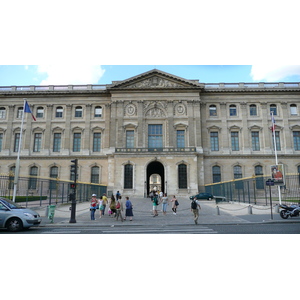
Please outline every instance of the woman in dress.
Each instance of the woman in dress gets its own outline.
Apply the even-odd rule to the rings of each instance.
[[[132,208],[132,204],[130,200],[129,201],[129,197],[126,197],[126,201],[125,206],[126,207],[125,216],[124,220],[126,220],[126,217],[129,217],[130,221],[132,221],[133,213]]]
[[[172,206],[172,210],[174,215],[178,214],[177,213],[177,210],[178,202],[175,195],[174,195],[172,199],[171,198]]]
[[[111,194],[111,198],[110,207],[109,205],[111,212],[111,217],[116,216],[116,201],[114,196],[112,195]]]

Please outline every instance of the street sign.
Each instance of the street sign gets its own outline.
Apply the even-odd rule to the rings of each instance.
[[[266,182],[266,186],[274,186],[274,180],[272,179],[268,179]]]

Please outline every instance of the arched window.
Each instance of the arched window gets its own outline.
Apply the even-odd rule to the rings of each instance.
[[[257,166],[255,166],[255,176],[260,176],[256,178],[256,188],[259,189],[264,189],[264,180],[262,176],[263,174],[263,167],[259,165]]]
[[[54,178],[55,180],[50,180],[50,189],[54,190],[55,188],[56,190],[56,184],[57,180],[56,179],[58,178],[58,167],[54,166],[50,168],[50,178]]]
[[[17,113],[17,118],[20,119],[22,118],[23,112],[23,107],[19,107]]]
[[[96,106],[98,107],[95,107],[94,117],[102,117],[102,107],[100,106]]]
[[[251,104],[249,107],[250,111],[250,116],[257,116],[257,106],[255,104]]]
[[[237,179],[242,178],[242,167],[240,166],[234,166],[233,170],[234,172],[234,179]],[[243,181],[239,181],[235,182],[235,188],[238,189],[243,189]]]
[[[56,115],[54,115],[58,118],[62,118],[63,116],[63,107],[60,106],[56,108]]]
[[[229,110],[230,116],[236,116],[237,114],[237,110],[236,105],[232,104],[229,106]]]
[[[132,189],[133,187],[133,166],[130,164],[126,164],[124,168],[124,189]]]
[[[77,106],[75,109],[75,117],[82,117],[83,110],[81,106]]]
[[[38,174],[38,167],[34,166],[30,168],[30,174],[29,174],[30,176],[28,184],[28,189],[36,189],[37,187],[37,178],[36,178]]]
[[[3,107],[1,107],[0,110],[0,117],[1,119],[5,119],[6,117],[6,109]]]
[[[44,108],[42,107],[38,107],[37,110],[36,117],[39,118],[43,118],[44,116]]]
[[[95,166],[91,168],[91,183],[94,183],[99,184],[99,167],[97,166]]]
[[[295,104],[291,104],[290,107],[290,114],[293,115],[298,115],[297,110],[297,105]]]
[[[212,169],[213,179],[213,183],[221,182],[221,168],[218,166],[213,166]]]
[[[276,104],[271,104],[270,107],[270,114],[272,114],[272,111],[274,116],[277,115],[277,108]]]
[[[184,164],[180,164],[178,167],[178,188],[181,189],[186,189],[187,187],[187,166]]]
[[[209,115],[212,116],[217,116],[217,109],[216,105],[210,105],[209,108]]]

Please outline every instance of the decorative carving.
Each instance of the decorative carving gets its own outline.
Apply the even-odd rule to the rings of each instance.
[[[172,88],[185,87],[185,86],[156,76],[149,78],[139,82],[127,86],[125,87],[132,88]]]
[[[130,103],[130,104],[127,105],[125,109],[125,115],[131,116],[136,115],[136,107],[135,105]]]
[[[147,111],[146,116],[147,117],[165,117],[165,114],[163,110],[159,108],[155,107]]]
[[[175,108],[175,113],[173,114],[178,115],[185,115],[186,113],[186,108],[184,104],[180,103],[176,105]]]

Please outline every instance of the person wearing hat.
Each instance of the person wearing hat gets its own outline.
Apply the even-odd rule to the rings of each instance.
[[[96,194],[92,194],[92,197],[90,207],[91,216],[91,220],[95,220],[95,214],[97,203]]]

